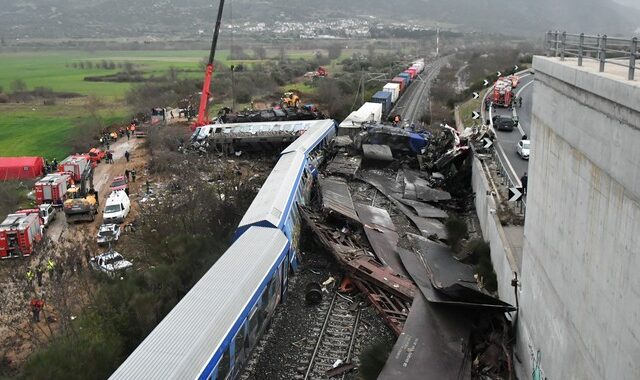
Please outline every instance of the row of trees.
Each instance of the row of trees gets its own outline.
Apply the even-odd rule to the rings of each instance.
[[[137,67],[133,63],[128,61],[122,62],[115,62],[111,60],[92,61],[88,60],[89,61],[84,61],[68,63],[64,67],[84,70],[85,69],[91,70],[92,69],[105,69],[111,70],[120,69],[126,72],[130,72],[134,71]]]

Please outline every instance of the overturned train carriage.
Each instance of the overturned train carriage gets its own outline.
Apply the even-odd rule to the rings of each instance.
[[[335,135],[335,123],[332,119],[315,123],[282,152],[279,160],[241,221],[235,234],[233,244],[192,289],[161,322],[114,373],[110,379],[237,379],[249,355],[274,313],[276,306],[285,298],[289,275],[299,264],[298,249],[302,221],[297,206],[306,204],[318,167],[324,159],[324,148]]]

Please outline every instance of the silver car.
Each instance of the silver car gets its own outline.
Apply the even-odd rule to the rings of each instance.
[[[100,227],[96,237],[98,245],[105,245],[112,244],[118,241],[121,232],[120,225],[116,224],[104,224],[100,226]]]

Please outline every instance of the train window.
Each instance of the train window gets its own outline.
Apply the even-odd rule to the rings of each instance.
[[[262,309],[265,309],[269,302],[270,295],[267,287],[265,289],[262,295],[262,305],[263,305]],[[273,277],[272,280],[270,281],[273,281]]]
[[[229,373],[230,367],[230,358],[229,349],[227,348],[218,365],[217,378],[215,379],[220,380],[225,380],[227,377]]]
[[[245,344],[246,336],[245,324],[243,324],[236,334],[234,341],[234,351],[235,349],[234,355],[236,363],[240,363],[244,361],[244,348]]]

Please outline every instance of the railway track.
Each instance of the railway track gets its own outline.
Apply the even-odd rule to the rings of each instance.
[[[361,312],[357,302],[334,292],[333,297],[325,297],[319,306],[319,311],[324,311],[324,319],[318,319],[312,328],[313,334],[316,339],[314,345],[309,345],[303,355],[307,364],[299,367],[295,379],[308,380],[328,379],[327,371],[333,369],[337,362],[352,363],[356,364],[358,347],[356,343],[356,339],[359,326]],[[344,379],[344,373],[338,377]]]
[[[447,61],[449,57],[444,57],[438,59],[426,67],[426,75],[420,76],[409,88],[409,93],[406,94],[391,112],[391,114],[399,113],[401,115],[403,122],[410,124],[418,122],[429,101],[428,97],[432,81],[438,76],[441,68]]]

